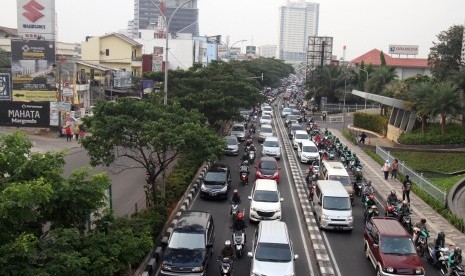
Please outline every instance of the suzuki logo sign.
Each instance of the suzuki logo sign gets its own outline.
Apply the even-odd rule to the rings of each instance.
[[[39,19],[45,15],[38,10],[43,10],[45,7],[41,5],[41,4],[34,0],[31,0],[31,1],[24,5],[23,7],[25,11],[23,14],[24,16],[32,22],[36,22]]]

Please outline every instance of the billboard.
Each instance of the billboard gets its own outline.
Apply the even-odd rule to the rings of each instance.
[[[36,102],[32,103],[22,102],[4,101],[0,101],[0,125],[5,126],[28,127],[49,127],[50,123],[50,102]]]
[[[55,61],[55,45],[53,41],[35,40],[11,40],[12,68],[13,94],[13,101],[52,101],[56,100],[55,87],[55,73],[54,69]]]
[[[0,100],[10,100],[11,98],[11,81],[10,74],[8,73],[0,73]]]
[[[389,48],[389,54],[394,54],[413,55],[418,55],[419,47],[418,45],[391,45],[390,43]]]
[[[132,86],[132,76],[131,72],[121,71],[117,71],[113,73],[113,87],[118,88],[127,88]]]
[[[256,46],[246,46],[246,54],[248,54],[255,55],[256,53]]]
[[[25,39],[36,39],[55,40],[56,27],[55,0],[17,0],[17,17],[18,35],[23,37]]]

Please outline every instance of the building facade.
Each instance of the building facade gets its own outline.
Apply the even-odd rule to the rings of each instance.
[[[279,7],[279,13],[280,19],[279,23],[278,46],[277,45],[278,58],[288,63],[298,64],[306,62],[306,56],[308,40],[309,36],[318,36],[319,8],[319,4],[317,3],[306,2],[305,0],[287,0],[287,5]]]
[[[258,56],[269,58],[277,57],[277,45],[263,45],[259,47],[258,48]]]
[[[135,0],[134,7],[134,21],[132,26],[133,30],[133,34],[137,34],[137,30],[144,29],[150,29],[158,27],[162,24],[164,25],[163,17],[159,16],[161,15],[160,10],[165,11],[167,18],[170,18],[177,7],[184,2],[180,0],[164,0],[166,6],[160,4],[161,0]],[[198,25],[199,14],[197,6],[197,0],[192,0],[180,8],[174,15],[170,22],[169,33],[189,33],[197,37],[199,33],[199,23]]]

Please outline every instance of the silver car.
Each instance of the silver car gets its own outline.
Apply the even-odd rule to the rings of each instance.
[[[258,138],[258,142],[262,143],[267,137],[273,136],[274,132],[271,125],[267,124],[265,124],[260,127]]]
[[[263,150],[262,154],[263,156],[267,156],[274,157],[279,160],[281,157],[281,148],[278,137],[273,136],[271,137],[267,137],[264,142],[263,145]]]
[[[230,135],[232,135],[236,136],[239,141],[243,141],[245,140],[246,132],[244,125],[245,124],[239,123],[235,123],[231,128]]]
[[[226,146],[226,147],[224,151],[225,155],[238,155],[239,151],[239,143],[236,136],[227,136],[226,138],[225,136]]]

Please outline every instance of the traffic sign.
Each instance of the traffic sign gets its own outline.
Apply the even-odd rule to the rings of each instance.
[[[56,93],[55,91],[41,91],[21,90],[14,90],[13,93],[13,101],[46,101],[53,102],[57,100]]]

